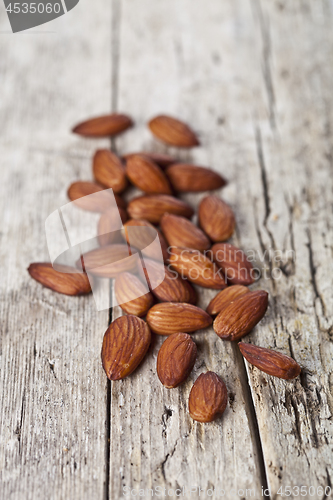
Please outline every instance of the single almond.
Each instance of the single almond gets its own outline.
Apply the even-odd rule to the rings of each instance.
[[[101,354],[103,367],[109,380],[119,380],[131,374],[141,362],[146,354],[150,344],[151,338],[150,330],[147,324],[141,319],[132,315],[126,315],[118,318],[110,324],[104,335],[102,350]]]
[[[127,214],[125,210],[121,208],[117,209],[119,210],[110,209],[102,214],[99,220],[97,233],[100,246],[110,245],[111,243],[120,242],[122,241],[121,228],[119,222],[125,223],[127,219]]]
[[[169,260],[170,264],[181,276],[186,278],[193,283],[205,288],[222,289],[226,287],[226,283],[221,275],[219,270],[215,264],[203,254],[197,250],[186,249],[174,247],[170,247],[170,256]]]
[[[150,259],[145,259],[145,264],[144,271],[149,286],[154,296],[161,302],[182,302],[195,305],[197,301],[197,295],[194,289],[187,280],[182,279],[177,272],[166,267],[157,262]]]
[[[127,246],[123,244],[111,244],[98,248],[86,253],[82,256],[86,272],[90,273],[96,276],[108,278],[113,278],[123,272],[137,270],[138,257],[131,255]]]
[[[160,223],[162,231],[168,242],[172,246],[182,247],[200,250],[201,252],[210,248],[210,241],[201,229],[200,229],[187,219],[183,217],[168,213],[163,215]]]
[[[172,192],[169,181],[159,166],[149,158],[139,154],[137,155],[133,155],[128,158],[126,164],[126,174],[132,184],[143,191],[148,194],[163,194],[170,195]]]
[[[131,219],[124,224],[124,230],[122,234],[127,244],[141,251],[144,256],[153,259],[159,260],[161,255],[160,248],[162,252],[162,257],[164,261],[167,261],[169,256],[168,249],[168,245],[162,233],[149,222],[145,220],[138,220]],[[155,241],[157,233],[158,239],[159,237],[160,249]],[[147,230],[143,230],[142,228],[148,228]]]
[[[189,398],[189,412],[191,417],[196,421],[204,423],[206,422],[210,422],[222,415],[226,408],[228,400],[228,395],[226,386],[223,380],[214,372],[208,371],[207,373],[203,373],[197,378],[191,390]]]
[[[132,199],[128,206],[128,212],[131,218],[136,219],[145,219],[154,224],[158,224],[165,213],[170,213],[183,216],[189,218],[193,216],[194,212],[192,208],[186,203],[174,197],[167,195],[152,195],[148,196],[143,196]]]
[[[80,123],[73,128],[72,132],[83,136],[90,137],[102,137],[113,136],[118,134],[124,131],[133,125],[132,119],[128,116],[123,114],[118,114],[114,113],[114,114],[105,115],[97,117],[92,118]]]
[[[147,322],[152,331],[160,335],[169,335],[173,333],[182,332],[190,333],[200,329],[203,329],[212,324],[212,318],[205,311],[193,305],[185,303],[165,302],[153,306],[148,312],[147,317]]]
[[[212,241],[217,242],[225,241],[232,236],[235,228],[235,218],[232,209],[221,199],[214,195],[209,195],[202,200],[199,206],[198,215],[199,225],[209,237]]]
[[[120,158],[114,153],[107,149],[96,150],[93,160],[93,173],[96,181],[107,188],[112,188],[115,193],[120,193],[125,190],[128,184],[124,167]]]
[[[184,163],[174,163],[166,169],[166,174],[169,179],[172,186],[177,192],[199,192],[215,190],[220,188],[226,185],[226,180],[218,173],[208,168]]]
[[[229,340],[233,341],[238,340],[249,333],[260,320],[262,319],[266,312],[268,304],[268,293],[265,291],[259,290],[261,291],[252,291],[238,298],[223,308],[214,321],[214,329],[218,336],[224,340]]]
[[[242,354],[248,362],[252,364],[262,371],[270,375],[278,377],[287,380],[293,379],[299,375],[301,371],[301,368],[295,360],[288,356],[270,349],[255,346],[255,345],[240,342],[238,345]]]
[[[246,255],[242,250],[228,243],[216,243],[211,248],[213,256],[213,259],[217,266],[223,270],[224,276],[228,283],[235,285],[250,285],[255,281],[253,267]]]
[[[140,317],[145,315],[152,306],[154,302],[153,295],[147,290],[147,286],[144,285],[136,275],[127,272],[117,275],[115,282],[115,293],[118,303],[123,311],[124,311],[128,314],[132,314]]]
[[[97,212],[103,212],[113,207],[114,203],[112,195],[110,192],[97,184],[89,181],[76,181],[70,185],[67,192],[69,199],[74,202],[79,208],[90,211]],[[117,206],[126,209],[126,202],[121,197],[116,194],[114,196]],[[94,196],[88,196],[90,195],[96,195]]]
[[[150,120],[148,125],[153,135],[162,141],[170,145],[187,148],[193,147],[199,145],[199,141],[195,133],[190,128],[190,127],[183,122],[170,116],[160,115]]]
[[[163,385],[168,388],[175,388],[182,384],[189,376],[194,366],[197,354],[197,347],[191,336],[185,333],[174,333],[165,340],[159,351],[157,359],[157,373],[160,380]]]
[[[227,305],[237,299],[237,298],[251,291],[246,287],[241,285],[236,285],[234,286],[230,286],[219,292],[210,302],[206,309],[207,313],[213,316],[218,314]]]
[[[147,157],[149,159],[154,162],[160,167],[163,169],[170,165],[174,163],[176,163],[177,160],[171,156],[166,154],[147,152],[143,151],[145,152],[130,153],[123,156],[124,159],[126,160],[133,156],[134,155],[139,155]]]
[[[51,263],[45,263],[34,263],[30,264],[28,271],[31,277],[46,287],[59,293],[74,296],[87,294],[91,292],[91,286],[88,278],[86,274],[78,271],[76,268],[63,265],[56,265],[56,269],[54,269]]]

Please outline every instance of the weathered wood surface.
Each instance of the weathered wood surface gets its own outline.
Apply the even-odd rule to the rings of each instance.
[[[3,225],[1,229],[1,320],[3,328],[0,392],[2,409],[0,470],[2,475],[0,498],[122,498],[124,488],[203,488],[184,498],[208,498],[207,488],[224,489],[226,499],[238,498],[233,489],[256,489],[255,498],[261,498],[261,486],[268,484],[273,500],[281,486],[327,486],[332,482],[332,264],[332,90],[333,14],[329,0],[289,2],[174,0],[163,2],[116,0],[93,10],[85,1],[72,11],[70,28],[58,19],[58,35],[20,35],[6,39],[0,69],[5,78],[1,108],[7,128],[0,138],[3,165],[1,177]],[[233,243],[256,252],[258,266],[268,275],[253,287],[270,291],[270,305],[267,316],[246,340],[293,355],[303,366],[303,375],[294,383],[273,379],[244,364],[236,346],[219,340],[212,330],[194,334],[200,353],[190,380],[182,387],[171,391],[161,387],[154,370],[160,338],[154,343],[144,364],[127,380],[108,386],[100,365],[101,338],[108,320],[106,312],[96,313],[92,297],[76,300],[55,295],[30,281],[25,269],[31,260],[47,258],[43,227],[46,216],[66,201],[65,190],[69,178],[88,177],[93,143],[69,137],[68,128],[79,118],[111,108],[131,113],[138,125],[114,143],[120,153],[142,149],[168,150],[155,142],[144,124],[155,113],[168,112],[189,121],[199,133],[203,146],[178,156],[220,170],[231,182],[220,194],[234,207],[238,224]],[[230,404],[221,421],[208,425],[193,423],[187,414],[187,397],[193,381],[205,369],[215,370],[224,378],[230,392]],[[214,291],[203,291],[199,302],[205,307]],[[31,76],[31,66],[39,64],[40,75]],[[185,196],[195,206],[201,196]],[[317,492],[302,498],[325,498]],[[279,256],[282,251],[282,263],[268,257]]]

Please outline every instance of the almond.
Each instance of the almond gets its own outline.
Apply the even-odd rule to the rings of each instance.
[[[202,231],[190,221],[183,217],[167,213],[163,215],[160,223],[162,231],[168,242],[171,246],[184,247],[203,251],[210,248],[210,241]]]
[[[145,316],[148,311],[152,306],[154,302],[152,294],[148,291],[146,286],[142,283],[138,277],[131,273],[125,272],[117,276],[115,282],[115,293],[118,303],[123,311],[124,311],[128,314],[132,314],[138,316]]]
[[[151,160],[142,155],[132,155],[127,159],[126,166],[126,173],[132,184],[143,191],[148,194],[166,194],[168,195],[172,193],[169,181],[159,166]]]
[[[137,259],[130,255],[127,245],[119,244],[111,244],[113,245],[108,245],[98,248],[86,253],[82,257],[86,271],[99,277],[112,278],[123,272],[135,270],[137,267]]]
[[[156,237],[156,233],[157,233],[162,252],[163,261],[167,261],[169,256],[167,243],[160,231],[147,221],[145,220],[139,220],[130,219],[124,226],[123,237],[131,247],[141,250],[144,256],[153,259],[160,260],[160,253],[158,247],[154,244],[152,244]],[[147,230],[142,230],[142,227],[151,228]]]
[[[182,163],[174,163],[166,169],[166,174],[170,181],[173,188],[179,192],[199,192],[215,190],[221,188],[226,184],[226,180],[219,174],[210,169],[205,167]]]
[[[100,137],[113,136],[118,134],[124,131],[133,125],[131,118],[127,115],[114,113],[114,114],[105,115],[89,119],[85,121],[80,123],[73,128],[72,131],[77,134],[88,137]]]
[[[157,359],[157,373],[160,380],[163,385],[168,388],[175,388],[182,384],[189,376],[194,366],[197,354],[197,347],[191,336],[185,333],[174,333],[165,340],[159,351]]]
[[[96,150],[93,160],[93,173],[96,181],[107,188],[112,188],[115,193],[120,193],[125,190],[128,184],[124,167],[119,157],[114,153],[107,149]]]
[[[152,119],[148,124],[151,131],[155,137],[168,144],[173,146],[189,148],[199,145],[199,141],[196,135],[186,124],[179,120],[165,115],[159,115]]]
[[[250,285],[255,281],[253,275],[253,267],[244,252],[240,249],[228,243],[218,243],[212,246],[213,260],[223,271],[228,283],[235,285],[237,284],[242,285]]]
[[[221,339],[234,341],[237,340],[249,333],[260,320],[262,319],[266,312],[268,304],[268,293],[265,291],[252,291],[231,302],[223,308],[214,321],[214,330]]]
[[[176,159],[169,155],[165,154],[146,152],[139,152],[135,153],[132,153],[124,155],[123,158],[126,160],[130,158],[131,156],[139,154],[139,155],[147,157],[149,159],[154,162],[160,167],[164,169],[165,168],[170,165],[174,163],[176,163]]]
[[[30,276],[44,286],[59,293],[73,296],[87,294],[91,292],[91,287],[87,275],[79,272],[76,268],[63,265],[57,265],[55,270],[51,263],[31,263],[28,269]]]
[[[141,362],[146,354],[150,344],[151,338],[150,330],[147,324],[141,319],[132,315],[126,315],[118,318],[110,324],[104,335],[102,350],[101,354],[103,367],[109,380],[119,380],[131,374]]]
[[[104,212],[114,205],[112,194],[107,190],[93,182],[85,181],[76,181],[69,186],[67,194],[70,200],[75,202],[78,207],[85,210],[96,212]],[[114,194],[115,200],[118,206],[122,208],[126,208],[126,204],[120,196]],[[98,193],[98,196],[86,196]]]
[[[215,195],[204,197],[199,206],[198,215],[199,225],[209,237],[212,241],[217,242],[224,241],[231,237],[235,228],[235,218],[232,209],[223,201]]]
[[[178,276],[176,272],[171,270],[157,262],[149,259],[145,259],[145,266],[144,270],[148,284],[154,296],[161,302],[183,302],[195,305],[197,301],[197,294],[191,285],[185,280]]]
[[[252,364],[267,374],[287,380],[293,379],[299,375],[301,371],[301,368],[295,360],[288,356],[270,349],[255,346],[255,345],[240,342],[238,345],[242,354],[248,362]]]
[[[178,248],[173,246],[170,250],[170,256],[169,261],[172,267],[183,277],[188,278],[191,282],[196,284],[205,288],[222,289],[226,287],[226,284],[222,276],[220,276],[219,271],[216,265],[202,253],[196,250]]]
[[[240,285],[236,285],[234,286],[230,286],[219,292],[210,302],[206,310],[207,313],[213,316],[218,314],[224,307],[235,300],[239,297],[251,291],[247,287]]]
[[[203,310],[193,305],[185,303],[178,303],[164,302],[153,306],[148,312],[147,317],[147,322],[152,331],[160,335],[169,335],[173,333],[182,332],[190,333],[191,332],[208,327],[212,322],[212,318]]]
[[[128,212],[131,218],[136,219],[145,219],[152,223],[158,224],[165,213],[170,213],[183,216],[189,218],[193,216],[194,212],[192,208],[186,203],[174,197],[166,195],[152,195],[148,196],[143,196],[132,199],[128,206]]]
[[[189,411],[191,418],[199,422],[210,422],[222,415],[226,408],[228,400],[228,395],[226,386],[223,380],[214,372],[209,371],[206,373],[202,373],[195,382],[191,390],[189,398]]]
[[[126,222],[127,218],[127,214],[125,210],[119,207],[119,212],[114,209],[110,209],[102,214],[99,220],[98,225],[98,241],[101,246],[108,245],[117,241],[122,241],[121,232],[121,227],[119,227],[119,215],[122,223]]]

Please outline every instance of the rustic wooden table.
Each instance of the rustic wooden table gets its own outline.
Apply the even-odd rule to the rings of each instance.
[[[187,488],[184,498],[221,498],[249,498],[248,488],[256,491],[250,498],[262,499],[262,486],[270,489],[272,499],[285,497],[290,486],[294,497],[329,499],[333,470],[333,392],[333,298],[332,275],[333,243],[332,202],[333,158],[333,3],[328,0],[222,0],[140,0],[104,0],[80,3],[69,14],[33,32],[11,35],[3,4],[0,9],[1,77],[0,262],[1,379],[0,499],[7,500],[132,498],[140,490],[161,487],[167,498],[172,496],[170,489]],[[156,113],[165,112],[186,119],[200,135],[202,146],[179,157],[220,170],[230,181],[221,194],[235,210],[238,226],[233,242],[243,248],[256,251],[258,264],[266,275],[252,288],[264,288],[271,294],[268,314],[247,340],[292,355],[303,367],[302,375],[291,383],[267,376],[243,362],[236,345],[219,340],[212,330],[195,335],[200,354],[189,381],[179,389],[168,391],[159,382],[154,369],[160,338],[144,364],[127,380],[110,384],[101,368],[100,353],[102,337],[109,322],[109,311],[97,312],[93,297],[71,298],[50,292],[29,278],[26,268],[33,261],[48,260],[44,226],[48,214],[67,202],[66,189],[71,180],[91,178],[91,156],[97,147],[111,146],[108,140],[84,140],[68,132],[78,120],[114,109],[133,115],[137,126],[113,143],[119,153],[143,149],[172,152],[153,141],[145,122]],[[206,425],[193,422],[187,412],[187,398],[194,379],[208,368],[222,375],[230,392],[230,403],[221,421]],[[214,291],[207,291],[200,296],[201,306],[206,306]],[[201,196],[187,196],[194,206]]]

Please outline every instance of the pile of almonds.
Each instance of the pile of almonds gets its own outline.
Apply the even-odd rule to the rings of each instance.
[[[203,198],[198,207],[198,227],[191,221],[194,211],[188,204],[176,197],[177,193],[213,191],[227,184],[222,176],[208,168],[180,162],[168,155],[145,152],[133,153],[120,157],[107,149],[96,151],[93,160],[93,174],[96,181],[76,181],[68,188],[68,198],[83,209],[101,213],[98,229],[100,247],[81,256],[86,270],[97,276],[115,278],[115,294],[125,314],[112,322],[105,333],[102,348],[102,364],[109,380],[119,380],[131,374],[143,360],[150,345],[152,333],[167,336],[158,354],[157,363],[157,376],[166,388],[175,388],[187,379],[194,365],[198,348],[189,334],[213,325],[214,331],[223,340],[238,341],[252,330],[265,314],[268,304],[268,294],[264,291],[250,291],[248,287],[254,282],[253,268],[243,251],[226,242],[234,234],[235,218],[232,209],[215,194]],[[209,371],[199,376],[192,387],[189,398],[189,412],[192,418],[200,422],[211,422],[224,412],[228,398],[225,382],[215,373]],[[87,274],[77,273],[74,268],[54,269],[50,263],[33,263],[28,270],[31,276],[45,286],[58,292],[70,295],[82,295],[91,291]],[[293,359],[276,351],[241,342],[238,347],[247,361],[266,373],[288,380],[299,375],[301,368]],[[142,241],[142,232],[134,230],[143,226],[155,228],[159,237],[164,261],[164,280],[155,288],[149,281],[150,271],[161,275],[161,268],[153,252],[147,252],[143,268],[150,290],[147,294],[143,281],[134,274],[133,263],[127,260],[129,244],[127,232],[131,228],[131,247],[143,250],[149,242]],[[149,127],[154,136],[166,144],[189,149],[200,144],[197,136],[186,124],[172,117],[161,115],[149,121]],[[72,132],[88,137],[109,137],[121,133],[134,124],[127,115],[113,114],[88,120],[76,126]],[[102,191],[112,187],[124,227],[120,242],[113,230],[113,215],[108,209],[110,200],[107,196],[94,199],[85,196]],[[197,296],[194,285],[219,290],[205,311],[196,306]],[[131,183],[145,194],[126,203],[122,195]]]

